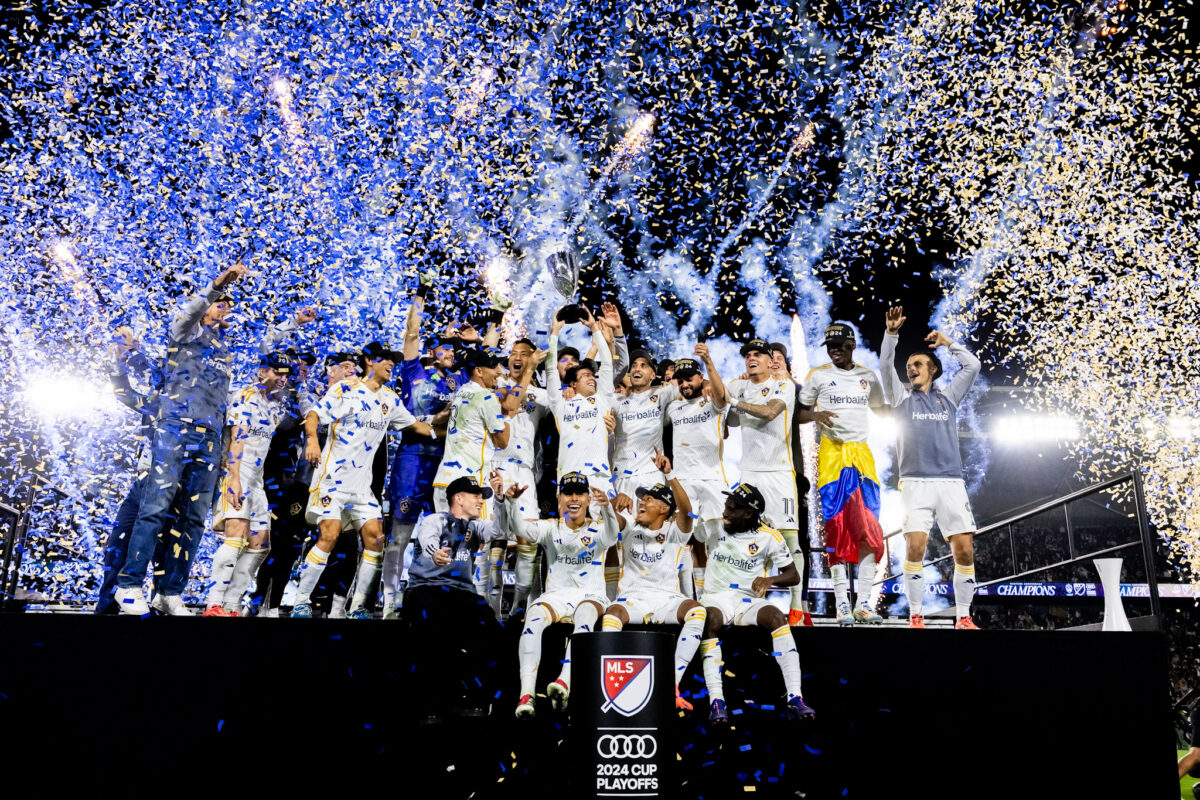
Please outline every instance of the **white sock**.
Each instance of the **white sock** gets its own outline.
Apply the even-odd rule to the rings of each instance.
[[[773,654],[782,672],[788,699],[801,695],[801,671],[798,654],[792,633],[786,624],[772,631]]]
[[[606,613],[601,620],[601,631],[618,632],[623,629],[623,623],[615,616]]]
[[[856,590],[857,594],[856,603],[861,608],[870,608],[870,601],[876,570],[876,558],[873,552],[862,557],[859,564]]]
[[[530,593],[535,571],[535,564],[537,553],[537,546],[532,544],[518,544],[518,549],[516,565],[516,583],[512,610],[520,609],[525,607]]]
[[[838,616],[849,616],[851,609],[849,598],[849,581],[847,575],[847,566],[842,563],[831,566],[831,574],[834,584],[835,602]]]
[[[805,556],[799,545],[799,534],[797,530],[783,530],[781,534],[792,555],[793,560],[803,577],[803,564]],[[801,582],[790,588],[790,610],[805,611],[805,606],[803,599],[803,587]]]
[[[705,572],[705,568],[701,567],[697,567],[692,569],[693,577],[693,583],[696,594],[695,599],[699,600],[704,595]]]
[[[403,590],[401,586],[404,568],[404,557],[411,539],[415,524],[406,522],[393,522],[391,538],[391,543],[385,550],[385,556],[383,574],[385,601],[386,605],[389,592],[393,597],[392,606],[399,606],[403,604]],[[394,552],[394,564],[389,565],[389,559]]]
[[[963,566],[956,563],[953,584],[955,596],[956,616],[959,620],[970,615],[970,607],[972,602],[975,586],[975,571],[973,566]]]
[[[923,564],[919,562],[912,562],[905,560],[903,566],[905,581],[905,588],[910,608],[910,616],[921,616],[922,612],[925,587],[925,581],[923,573]]]
[[[549,612],[544,605],[535,605],[526,615],[523,629],[519,642],[519,664],[520,686],[519,696],[534,695],[538,668],[540,663],[542,644],[542,634],[552,620]]]
[[[321,549],[317,543],[308,551],[300,572],[297,591],[294,603],[309,602],[312,592],[318,583],[327,563],[330,553]]]
[[[700,644],[706,617],[706,609],[702,606],[696,606],[689,610],[686,614],[675,652],[675,684],[677,688],[680,681],[695,655]]]
[[[692,574],[693,560],[690,548],[684,547],[681,553],[680,563],[678,566],[679,587],[682,594],[686,597],[693,598]]]
[[[485,598],[488,598],[488,576],[489,572],[488,563],[488,551],[484,550],[476,551],[473,557],[473,583],[476,593]]]
[[[247,548],[239,557],[229,589],[225,594],[224,603],[226,610],[233,611],[240,613],[244,594],[256,576],[261,565],[270,551],[269,545],[262,548]]]
[[[610,602],[614,602],[618,596],[619,585],[620,567],[604,567],[604,573],[605,585],[607,598]]]
[[[702,667],[707,689],[712,700],[724,700],[723,693],[722,668],[723,664],[722,653],[719,639],[714,638],[701,641],[700,646],[702,657]]]
[[[500,617],[503,591],[503,565],[506,549],[503,541],[499,547],[493,546],[489,553],[488,592],[489,603],[498,618]]]
[[[366,600],[375,590],[375,583],[381,568],[383,557],[382,551],[372,551],[364,549],[359,563],[354,590],[349,610],[353,611],[360,608],[365,604]]]
[[[574,617],[574,628],[572,634],[587,633],[594,631],[599,617],[599,613],[593,603],[584,603],[575,610]],[[563,664],[559,678],[570,687],[571,673],[571,638],[568,638]]]
[[[214,552],[210,576],[212,583],[206,601],[208,607],[222,605],[240,554],[247,544],[246,540],[225,538],[221,546]]]

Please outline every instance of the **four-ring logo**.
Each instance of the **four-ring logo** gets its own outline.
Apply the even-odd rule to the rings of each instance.
[[[651,735],[621,734],[616,735],[607,734],[600,737],[597,741],[597,754],[604,758],[653,758],[657,752],[657,743],[655,737]]]

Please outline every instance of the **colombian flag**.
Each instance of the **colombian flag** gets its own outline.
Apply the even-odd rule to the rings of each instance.
[[[872,455],[866,442],[847,442],[839,444],[822,436],[818,456],[818,487],[825,524],[826,546],[830,553],[831,563],[858,562],[860,542],[865,542],[875,553],[877,562],[882,562],[884,552],[882,528],[879,522],[880,502],[880,489]]]

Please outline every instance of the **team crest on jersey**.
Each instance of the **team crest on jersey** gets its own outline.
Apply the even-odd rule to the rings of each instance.
[[[385,402],[381,402],[381,409],[382,413],[386,416],[389,411],[389,405]]]
[[[457,382],[453,376],[447,376],[445,380],[446,387],[452,392],[457,390]]]
[[[656,542],[661,545],[665,542],[666,538],[665,534],[659,532],[655,537]]]
[[[699,403],[699,407],[702,408],[706,407],[707,403],[707,399],[703,397]]]
[[[759,545],[755,542],[751,542],[748,546],[748,550],[749,554],[753,556],[757,554],[759,550]]]
[[[659,402],[658,401],[659,397],[656,393],[649,395],[649,401],[653,403]]]
[[[332,498],[328,495],[323,495],[319,500],[319,502],[322,507],[326,507],[330,506],[332,502]]]
[[[770,390],[770,388],[769,387],[765,387],[761,389],[761,396],[765,397],[769,394]]]
[[[412,504],[411,498],[405,498],[398,502],[398,509],[401,514],[406,514],[410,511]]]
[[[589,536],[582,536],[580,539],[580,543],[586,548],[590,548],[593,542],[593,538]]]
[[[302,513],[303,509],[303,505],[297,502],[292,504],[289,510],[290,516],[294,517],[298,516]]]
[[[632,717],[641,711],[648,703],[652,696],[654,656],[623,656],[602,656],[600,672],[604,699],[601,710],[603,713],[613,709],[625,717]]]
[[[869,386],[869,382],[864,378],[859,380],[860,386],[863,390],[867,390]]]
[[[594,396],[590,396],[586,398],[586,399],[588,403],[593,405],[597,402]]]

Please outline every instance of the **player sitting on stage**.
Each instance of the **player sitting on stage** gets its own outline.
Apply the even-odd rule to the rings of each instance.
[[[701,646],[704,678],[710,695],[710,722],[720,724],[729,722],[723,693],[721,648],[717,633],[727,625],[757,625],[771,631],[773,653],[782,672],[786,689],[788,715],[797,720],[816,716],[801,697],[801,668],[793,636],[784,613],[764,598],[771,587],[789,587],[798,583],[800,577],[788,545],[779,533],[760,523],[766,504],[762,494],[752,485],[742,483],[726,496],[724,515],[718,530],[705,529],[709,554],[705,593],[701,599],[707,616]],[[775,576],[767,576],[771,567],[778,571]]]
[[[955,563],[954,590],[958,629],[977,629],[969,613],[975,582],[973,537],[976,527],[965,485],[959,443],[957,409],[980,373],[981,363],[972,353],[937,330],[925,337],[933,349],[945,345],[962,366],[944,392],[933,385],[942,372],[942,365],[932,351],[910,355],[905,368],[913,391],[905,390],[895,369],[895,351],[899,330],[906,319],[900,306],[886,312],[886,333],[879,357],[884,394],[895,410],[899,480],[905,517],[903,524],[907,547],[903,568],[910,609],[910,628],[925,628],[921,612],[925,585],[923,567],[929,533],[935,518],[942,536],[949,542]]]
[[[225,535],[224,542],[214,553],[210,578],[212,584],[207,598],[205,616],[240,617],[242,597],[270,550],[270,511],[265,490],[263,466],[272,438],[285,410],[278,395],[286,385],[292,367],[287,359],[281,354],[266,357],[259,369],[257,383],[235,393],[228,406],[227,422],[231,430],[226,459],[226,472],[221,482],[219,499],[214,514],[213,529]]]
[[[519,648],[521,699],[516,709],[516,717],[532,716],[535,712],[533,697],[541,653],[542,634],[549,625],[559,621],[574,623],[574,632],[592,632],[607,602],[604,592],[603,557],[605,550],[617,543],[619,534],[617,518],[605,493],[590,487],[584,475],[574,472],[563,475],[558,484],[559,519],[527,521],[523,518],[519,498],[529,487],[511,483],[504,495],[508,503],[508,527],[521,545],[542,547],[546,550],[549,574],[545,591],[533,603],[526,614]],[[571,645],[568,641],[561,674],[547,689],[547,694],[557,710],[565,707],[570,689]],[[601,509],[601,520],[588,520],[589,500]],[[503,479],[494,471],[492,485],[497,494],[502,490]]]
[[[386,382],[391,381],[391,373],[400,355],[383,344],[374,341],[363,349],[369,375],[363,380],[346,380],[334,386],[306,416],[306,459],[320,468],[314,473],[306,516],[310,524],[319,524],[319,539],[306,556],[291,617],[312,617],[311,593],[317,585],[345,521],[360,530],[365,548],[359,564],[355,590],[348,617],[364,619],[370,616],[363,606],[379,573],[383,547],[381,506],[371,490],[375,453],[390,427],[410,429],[427,436],[434,436],[433,427],[412,417]],[[324,448],[318,447],[317,428],[321,422],[330,425]]]
[[[692,705],[679,696],[678,683],[697,651],[705,620],[704,607],[679,591],[678,571],[693,528],[690,502],[681,484],[673,475],[670,460],[655,450],[654,466],[664,475],[666,483],[636,490],[638,504],[633,526],[627,526],[624,516],[617,515],[623,556],[623,565],[616,602],[607,608],[601,627],[606,631],[619,631],[632,620],[644,624],[683,624],[675,653],[675,688],[677,709],[690,710]]]

